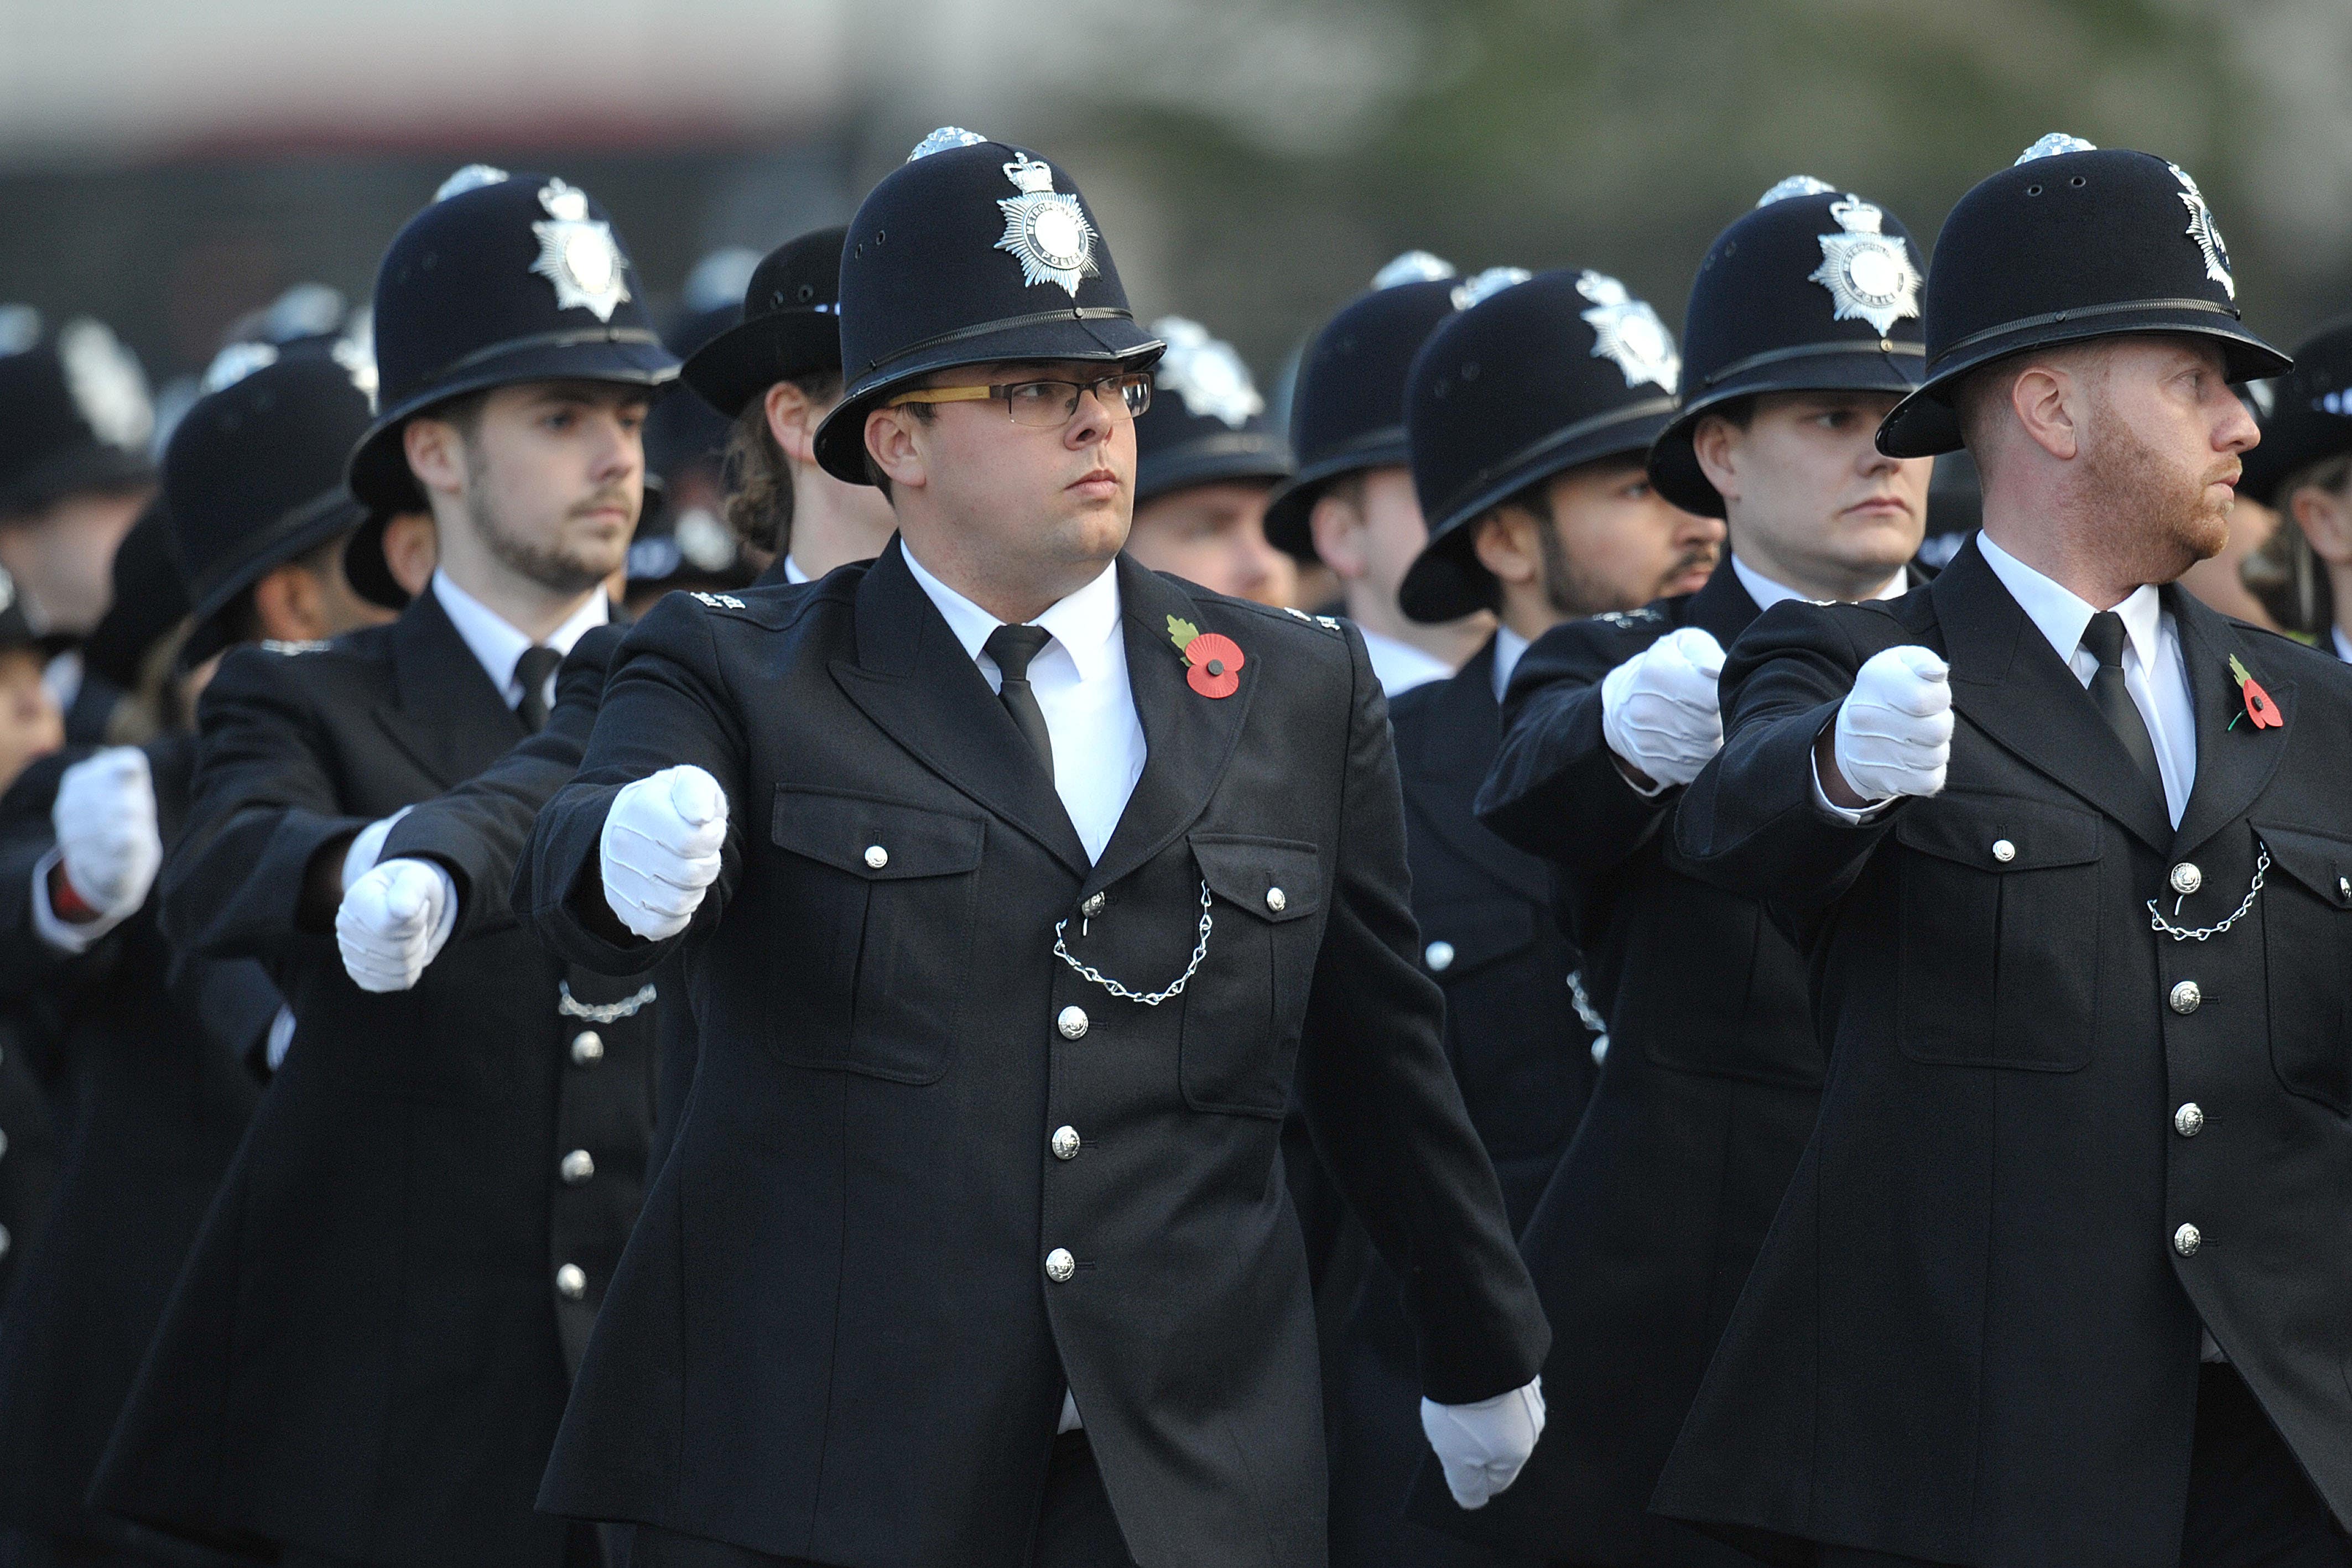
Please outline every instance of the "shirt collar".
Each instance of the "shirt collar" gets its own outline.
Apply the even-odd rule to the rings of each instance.
[[[2339,658],[2347,663],[2352,663],[2352,633],[2348,633],[2343,626],[2339,625],[2333,628],[2333,642]]]
[[[1053,604],[1031,623],[1045,629],[1071,658],[1081,681],[1092,680],[1111,671],[1113,643],[1118,633],[1121,607],[1114,562],[1108,563],[1095,580]],[[1005,623],[927,570],[901,538],[899,548],[911,574],[931,600],[967,653],[977,661],[991,632]]]
[[[1977,537],[1980,553],[2011,594],[2062,658],[2071,664],[2095,607],[2002,549],[1981,530]],[[2124,622],[2129,643],[2144,672],[2156,669],[2161,607],[2157,588],[2144,583],[2114,608]]]
[[[783,561],[783,570],[786,582],[793,584],[806,583],[814,580],[809,575],[791,554],[787,553]]]
[[[1731,557],[1732,569],[1737,579],[1756,604],[1759,612],[1785,601],[1804,600],[1811,602],[1808,597],[1755,570],[1743,560],[1735,549]],[[1881,590],[1864,596],[1865,600],[1884,600],[1900,597],[1909,590],[1907,569],[1898,568],[1893,577]]]
[[[500,694],[509,694],[520,657],[532,643],[530,639],[436,569],[430,582],[440,606]],[[566,655],[588,629],[608,622],[611,604],[601,590],[589,594],[582,605],[545,638],[545,644]]]
[[[1517,633],[1507,625],[1498,625],[1496,635],[1494,653],[1493,686],[1497,702],[1501,701],[1517,664],[1530,644],[1529,640]]]

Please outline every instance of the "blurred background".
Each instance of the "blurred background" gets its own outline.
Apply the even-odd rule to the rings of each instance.
[[[1927,240],[1962,190],[2048,130],[2163,152],[2197,175],[2231,245],[2247,321],[2284,343],[2352,302],[2352,6],[2335,0],[0,0],[0,298],[112,323],[161,385],[202,368],[233,320],[304,279],[365,299],[385,241],[455,165],[474,161],[562,173],[613,210],[656,306],[675,302],[698,257],[728,245],[758,249],[835,220],[930,127],[950,121],[1042,148],[1075,170],[1106,225],[1139,316],[1181,310],[1233,340],[1266,380],[1311,327],[1398,250],[1423,246],[1461,267],[1589,265],[1618,274],[1677,325],[1690,273],[1711,235],[1781,175],[1807,172],[1880,201]]]

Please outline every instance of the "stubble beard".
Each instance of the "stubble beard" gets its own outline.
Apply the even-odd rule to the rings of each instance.
[[[493,556],[513,571],[552,592],[564,595],[583,593],[602,583],[620,563],[618,558],[610,563],[589,559],[582,549],[559,540],[551,545],[540,545],[507,528],[482,486],[469,490],[467,498],[468,519],[476,534]]]
[[[2158,583],[2172,581],[2196,563],[2220,554],[2229,541],[2229,506],[2216,506],[2206,498],[2207,487],[2229,471],[2230,462],[2189,471],[2168,458],[2126,424],[2116,423],[2088,451],[2086,465],[2099,493],[2140,525],[2125,538],[2138,581]]]

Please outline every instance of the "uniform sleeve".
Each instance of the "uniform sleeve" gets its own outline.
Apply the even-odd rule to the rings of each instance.
[[[1858,821],[1831,806],[1819,793],[1813,762],[1814,743],[1850,692],[1862,664],[1883,648],[1908,640],[1896,622],[1878,612],[1787,601],[1760,616],[1727,653],[1721,684],[1727,727],[1725,747],[1688,787],[1674,823],[1675,863],[1719,887],[1795,912],[1820,910],[1843,896],[1902,810],[1901,803]]]
[[[162,873],[163,929],[178,948],[217,957],[254,957],[273,967],[302,947],[332,942],[332,910],[304,909],[303,897],[313,856],[368,825],[368,819],[345,815],[323,759],[325,748],[310,698],[289,675],[296,657],[248,647],[230,651],[199,704],[199,750],[186,824]]]
[[[1400,1281],[1419,1330],[1423,1391],[1439,1403],[1463,1404],[1508,1392],[1537,1375],[1550,1335],[1509,1228],[1498,1183],[1470,1122],[1443,1047],[1443,993],[1415,961],[1420,941],[1410,908],[1402,794],[1385,706],[1359,634],[1346,632],[1353,663],[1353,705],[1332,902],[1308,1004],[1297,1069],[1297,1092],[1317,1150]]]
[[[560,668],[554,707],[543,730],[520,743],[485,771],[446,793],[414,808],[388,834],[378,861],[403,856],[432,860],[449,872],[459,899],[459,915],[453,939],[509,927],[515,920],[509,895],[526,840],[540,811],[576,774],[584,757],[608,675],[626,629],[610,625],[593,629],[581,639]]]
[[[743,825],[758,805],[745,799],[746,748],[740,707],[719,668],[713,614],[688,594],[669,594],[661,600],[623,643],[598,708],[578,774],[537,814],[515,872],[509,900],[518,917],[557,956],[604,974],[635,975],[653,970],[675,949],[717,921],[741,871]],[[700,767],[717,780],[728,801],[729,820],[720,872],[685,933],[657,944],[635,937],[614,918],[603,896],[599,849],[604,822],[614,797],[625,785],[678,764]]]
[[[1637,630],[1589,620],[1559,626],[1538,640],[1522,657],[1506,698],[1503,742],[1474,808],[1483,823],[1507,841],[1557,864],[1576,885],[1598,881],[1659,831],[1679,794],[1669,789],[1645,796],[1628,782],[1602,735],[1601,681],[1612,668],[1650,646],[1671,627],[1662,621]]]

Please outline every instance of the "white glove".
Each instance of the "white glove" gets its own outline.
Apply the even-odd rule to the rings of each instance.
[[[1926,647],[1906,644],[1886,649],[1864,663],[1836,717],[1832,753],[1838,772],[1855,793],[1873,803],[1899,796],[1934,796],[1944,788],[1953,727],[1948,664]]]
[[[1721,747],[1724,737],[1717,686],[1726,654],[1713,635],[1694,626],[1677,629],[1608,673],[1601,685],[1603,737],[1612,751],[1627,765],[1661,786],[1688,784]]]
[[[397,857],[379,863],[361,876],[343,895],[336,918],[337,940],[346,971],[362,989],[380,994],[411,988],[447,940],[456,924],[457,903],[453,879],[439,864],[419,859]]]
[[[389,816],[373,822],[359,831],[347,850],[341,874],[341,890],[347,894],[362,876],[375,865],[390,831],[412,810],[414,807],[404,806]]]
[[[1445,1406],[1423,1398],[1420,1413],[1424,1432],[1442,1465],[1447,1485],[1456,1503],[1465,1510],[1476,1510],[1512,1484],[1533,1450],[1545,1424],[1546,1411],[1538,1376],[1523,1387],[1473,1404]]]
[[[728,800],[716,780],[701,768],[686,765],[668,768],[624,787],[614,797],[600,837],[600,862],[605,901],[616,918],[632,932],[651,942],[665,939],[684,930],[721,867],[720,851],[728,822]]]
[[[110,925],[130,915],[144,902],[160,868],[163,854],[152,780],[145,753],[133,746],[104,749],[64,770],[51,811],[63,875],[79,899]]]

